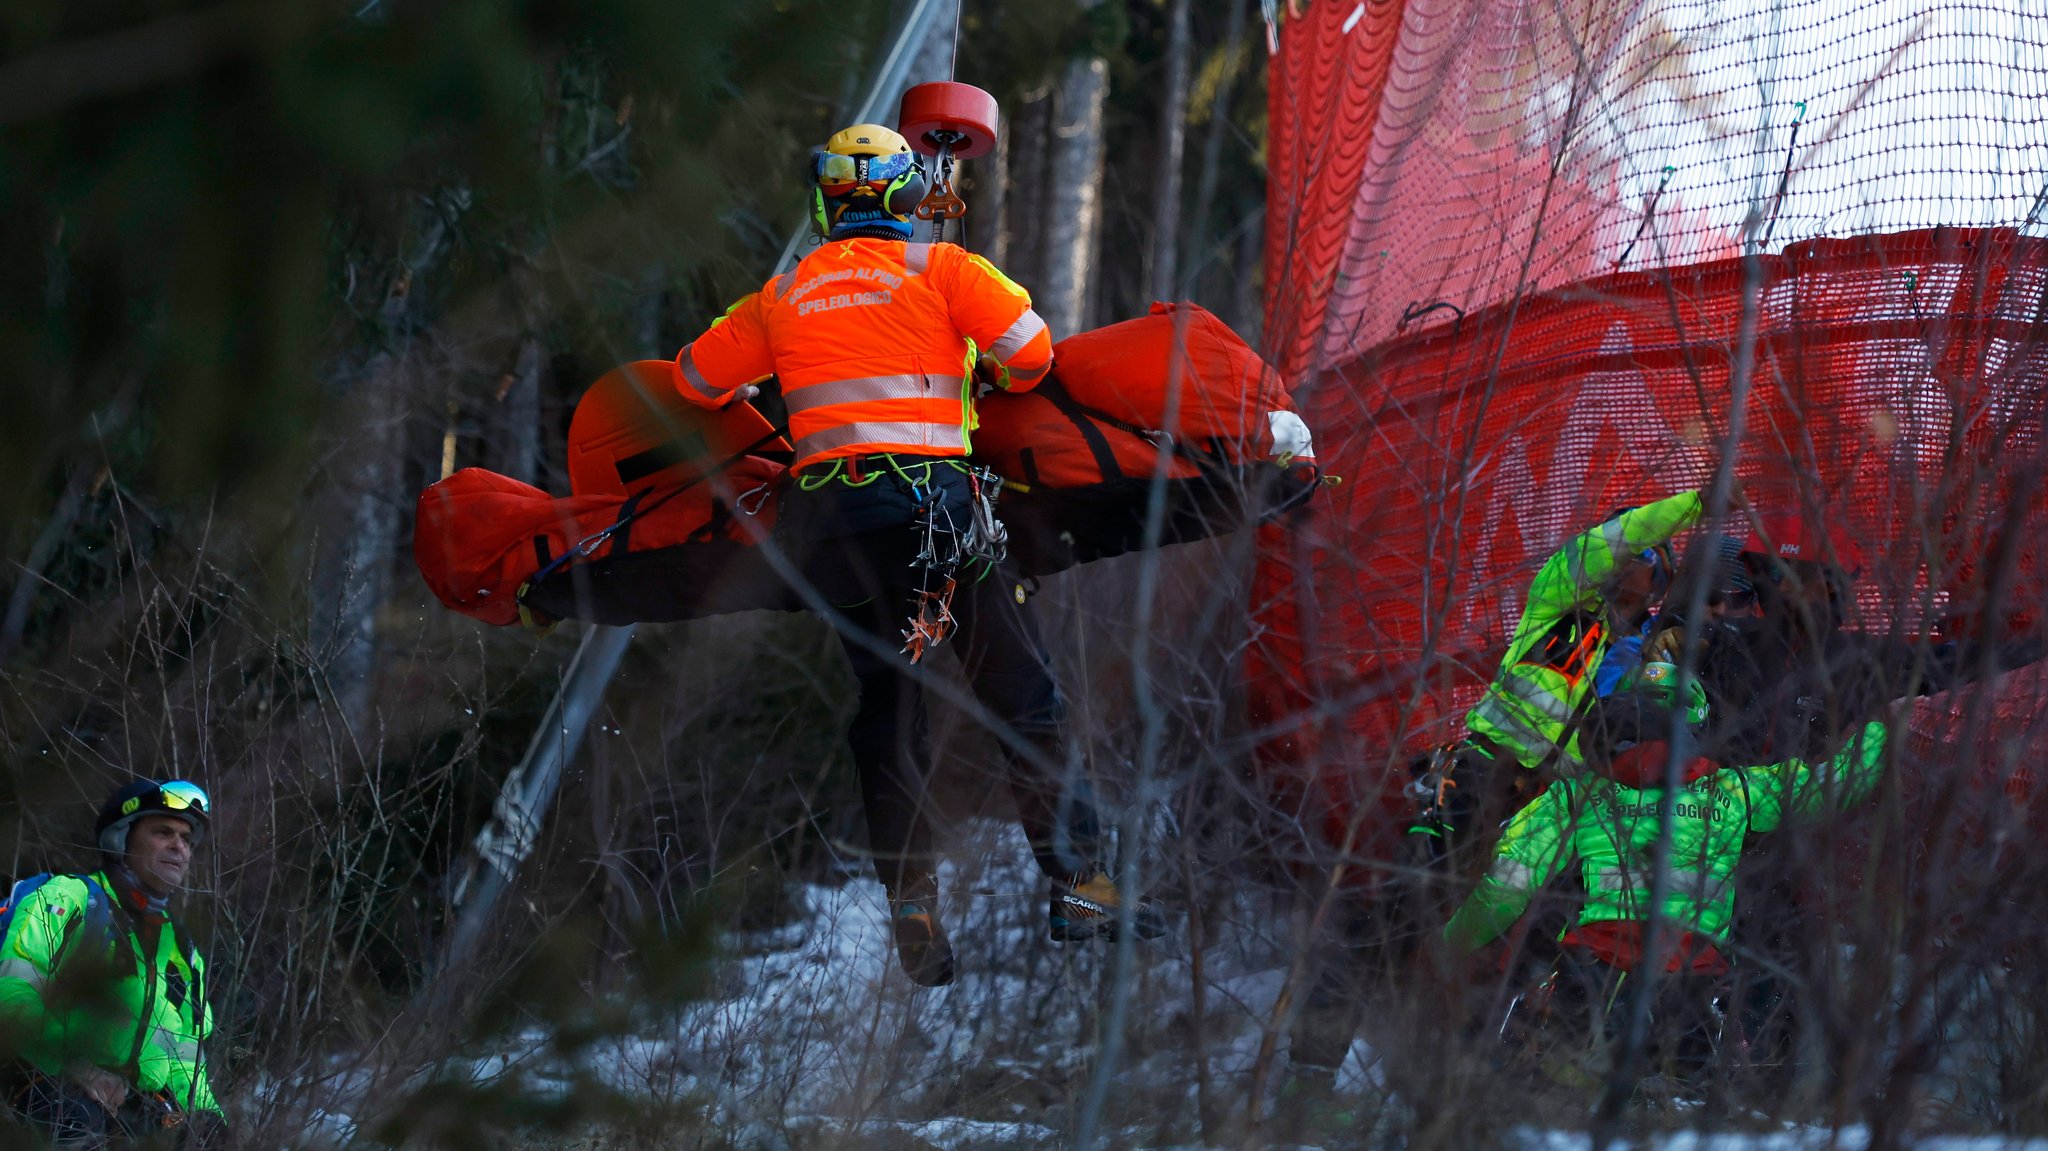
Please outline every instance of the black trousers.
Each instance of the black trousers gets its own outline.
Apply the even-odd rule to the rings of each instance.
[[[929,725],[923,689],[913,677],[901,636],[916,606],[922,573],[912,565],[922,540],[914,525],[916,499],[937,499],[956,523],[967,524],[970,498],[964,475],[943,465],[930,468],[930,483],[917,493],[892,472],[858,489],[834,482],[813,493],[794,488],[784,501],[776,532],[805,581],[843,616],[840,637],[858,684],[860,701],[848,735],[878,874],[893,894],[914,888],[935,874],[928,796],[931,767]],[[956,630],[944,646],[955,651],[972,692],[1000,731],[1023,743],[1026,753],[1003,742],[1004,773],[1037,862],[1048,876],[1062,881],[1101,863],[1099,819],[1077,769],[1066,770],[1059,734],[1066,711],[1033,613],[1010,571],[962,570],[951,604]]]

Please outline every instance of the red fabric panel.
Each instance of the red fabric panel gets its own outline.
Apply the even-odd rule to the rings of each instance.
[[[1985,228],[2039,220],[2042,159],[2048,152],[2048,71],[2040,66],[2039,8],[2026,0],[1904,0],[1875,4],[1705,5],[1672,0],[1291,0],[1268,77],[1267,349],[1294,385],[1414,327],[1449,322],[1449,304],[1468,312],[1612,271],[1687,265],[1848,232],[1876,234],[1942,225]]]
[[[1568,537],[1622,505],[1698,486],[1711,477],[1742,334],[1745,262],[1733,258],[1655,272],[1614,274],[1528,297],[1383,344],[1317,377],[1296,395],[1327,474],[1342,477],[1296,533],[1267,532],[1254,589],[1255,645],[1248,660],[1253,719],[1267,735],[1262,760],[1283,795],[1310,781],[1334,836],[1377,804],[1398,805],[1408,755],[1462,735],[1461,716],[1493,673],[1536,566]],[[1856,624],[1879,632],[1968,613],[1986,587],[1987,549],[2003,539],[2011,550],[2008,614],[2037,613],[2045,593],[2041,557],[2048,516],[2042,481],[2048,354],[2037,325],[2048,307],[2048,243],[2006,230],[1939,229],[1800,244],[1757,260],[1756,369],[1737,474],[1758,506],[1794,509],[1844,529],[1863,551]],[[2000,705],[1999,723],[2028,725],[2041,700],[2029,695]],[[1999,691],[2039,691],[2015,675]]]
[[[1280,52],[1269,60],[1267,145],[1269,173],[1264,256],[1268,350],[1284,379],[1293,380],[1314,367],[1313,357],[1374,132],[1406,0],[1374,0],[1357,6],[1319,1],[1280,26]]]

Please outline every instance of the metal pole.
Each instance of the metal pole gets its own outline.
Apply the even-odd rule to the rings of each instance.
[[[590,625],[522,761],[505,779],[489,820],[475,839],[469,861],[450,898],[459,915],[443,961],[443,971],[459,968],[469,958],[500,897],[509,887],[521,863],[531,854],[564,768],[572,761],[635,632],[635,626],[609,627]]]

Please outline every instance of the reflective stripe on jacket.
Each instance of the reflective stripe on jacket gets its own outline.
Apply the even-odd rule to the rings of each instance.
[[[1664,788],[1631,788],[1599,775],[1557,780],[1505,825],[1492,869],[1444,930],[1448,940],[1473,949],[1503,933],[1526,909],[1533,894],[1573,862],[1579,863],[1586,894],[1575,923],[1648,922]],[[1724,943],[1734,913],[1734,876],[1749,834],[1774,831],[1787,819],[1852,805],[1870,794],[1881,774],[1888,729],[1875,721],[1818,769],[1797,759],[1766,767],[1728,768],[1708,772],[1674,794],[1668,885],[1658,913],[1674,927]]]
[[[167,1091],[181,1109],[218,1111],[199,1052],[199,1044],[211,1031],[213,1019],[203,1000],[205,964],[196,951],[187,958],[170,923],[163,925],[153,957],[146,963],[142,941],[117,911],[112,939],[89,939],[85,930],[66,928],[84,914],[88,894],[84,878],[57,875],[30,894],[15,911],[5,939],[0,941],[0,1029],[13,1056],[53,1077],[75,1062],[112,1071],[141,1092]],[[108,893],[117,890],[103,873],[92,878]]]
[[[892,452],[931,457],[965,457],[974,421],[969,376],[976,350],[1004,367],[1003,386],[1026,391],[1044,377],[1051,362],[1051,336],[1025,291],[981,258],[955,245],[857,238],[827,243],[735,305],[678,356],[684,397],[707,407],[723,406],[740,386],[770,375],[777,377],[788,409],[797,468],[840,457]]]
[[[1611,640],[1604,627],[1602,585],[1629,559],[1696,524],[1704,512],[1699,492],[1687,492],[1635,508],[1601,524],[1570,541],[1546,561],[1532,583],[1525,606],[1500,669],[1481,701],[1467,714],[1467,729],[1500,745],[1525,768],[1538,766],[1556,747],[1572,714],[1593,689],[1593,680]]]

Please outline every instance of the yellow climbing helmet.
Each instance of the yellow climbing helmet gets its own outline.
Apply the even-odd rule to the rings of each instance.
[[[922,165],[902,135],[879,124],[857,124],[835,133],[822,148],[812,152],[813,204],[813,229],[826,238],[858,228],[879,228],[909,237],[910,217],[927,193],[929,185]]]

